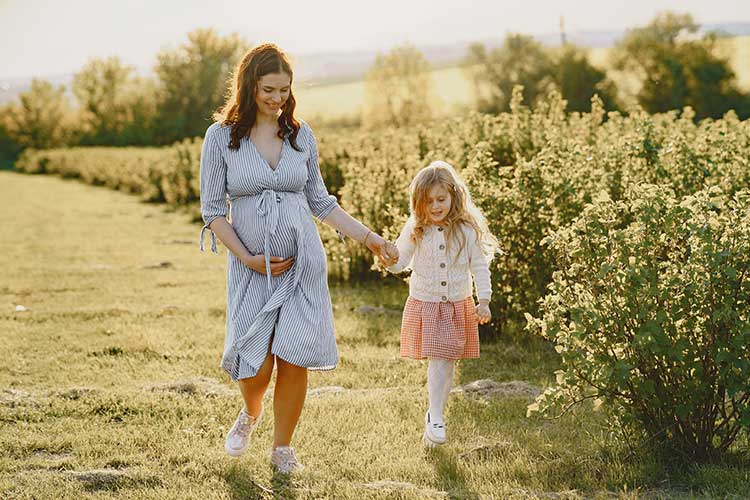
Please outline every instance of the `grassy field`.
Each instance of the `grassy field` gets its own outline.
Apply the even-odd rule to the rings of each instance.
[[[267,461],[272,429],[271,417],[263,420],[245,457],[233,460],[223,452],[223,438],[242,403],[236,389],[218,367],[223,342],[225,256],[198,253],[196,239],[199,227],[184,215],[127,195],[56,178],[0,172],[3,227],[0,296],[0,488],[0,499],[178,499],[329,498],[342,499],[503,498],[746,498],[750,475],[740,462],[671,469],[649,452],[612,443],[600,414],[584,407],[554,422],[526,419],[527,397],[515,394],[489,399],[453,394],[448,409],[450,444],[433,452],[424,451],[419,440],[425,404],[425,364],[398,359],[399,310],[407,291],[397,279],[365,286],[331,286],[341,363],[335,371],[311,375],[309,396],[293,443],[307,468],[289,481],[272,474]],[[480,379],[523,381],[539,387],[547,385],[559,361],[552,350],[539,342],[500,342],[483,346],[483,358],[459,364],[457,380],[460,385]],[[393,313],[366,314],[362,305],[382,305]]]
[[[298,86],[295,90],[298,101],[298,114],[312,121],[316,119],[345,119],[359,116],[365,99],[365,86],[363,81],[351,82],[313,87]],[[452,67],[435,70],[430,74],[435,96],[433,100],[435,113],[448,114],[473,106],[473,87],[463,69],[459,67]],[[729,59],[732,68],[735,72],[741,88],[746,91],[750,91],[750,36],[726,38],[719,41],[719,47],[722,54]],[[610,49],[602,48],[589,50],[591,61],[594,65],[607,69]],[[620,75],[612,74],[612,78],[619,79]],[[629,81],[624,85],[633,85]]]
[[[366,98],[366,89],[363,81],[350,82],[314,87],[306,87],[302,85],[294,89],[298,104],[297,108],[298,114],[312,121],[317,118],[330,119],[342,119],[358,117],[361,112],[362,106]],[[473,93],[472,85],[461,67],[452,67],[431,71],[431,78],[434,96],[431,102],[436,113],[441,114],[457,113],[471,106]]]

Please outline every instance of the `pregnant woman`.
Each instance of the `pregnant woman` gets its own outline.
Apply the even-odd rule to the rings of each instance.
[[[205,229],[211,231],[212,249],[216,253],[216,236],[228,247],[226,330],[222,367],[238,384],[245,404],[226,438],[225,449],[232,456],[240,456],[248,446],[248,440],[263,412],[262,401],[275,365],[277,370],[273,404],[274,430],[271,463],[282,474],[302,468],[290,443],[305,400],[308,369],[327,370],[335,368],[338,357],[334,333],[331,302],[327,282],[326,255],[312,215],[335,228],[338,232],[364,244],[387,265],[398,261],[396,248],[346,213],[326,190],[319,169],[316,140],[309,125],[294,118],[295,101],[292,91],[292,70],[286,55],[275,45],[265,44],[248,51],[235,70],[232,94],[205,134],[200,165],[201,212],[205,225],[201,232],[201,251]]]

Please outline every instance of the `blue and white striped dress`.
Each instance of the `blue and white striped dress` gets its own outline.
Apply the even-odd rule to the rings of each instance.
[[[252,255],[264,254],[266,258],[266,275],[247,268],[232,252],[227,252],[227,297],[225,346],[221,367],[235,380],[255,376],[270,349],[273,354],[294,365],[322,370],[335,368],[338,357],[333,325],[332,307],[328,288],[326,255],[312,215],[322,220],[338,205],[335,197],[329,194],[323,182],[318,163],[317,144],[310,127],[303,122],[296,141],[302,152],[295,150],[287,137],[283,142],[277,169],[271,167],[248,138],[243,138],[238,150],[228,149],[231,128],[215,123],[207,129],[200,162],[200,192],[202,217],[205,225],[201,233],[201,251],[203,247],[203,233],[214,219],[227,216],[239,238]],[[294,267],[279,276],[270,276],[267,259],[272,256],[295,257]],[[215,238],[212,232],[212,250],[216,251]]]

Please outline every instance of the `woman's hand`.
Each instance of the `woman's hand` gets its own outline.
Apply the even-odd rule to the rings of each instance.
[[[478,322],[481,324],[487,324],[491,319],[491,312],[489,306],[489,302],[485,300],[480,300],[478,305],[476,306],[476,310],[478,318]]]
[[[294,259],[290,257],[286,259],[276,256],[270,256],[270,268],[272,276],[279,276],[291,268],[294,263]],[[255,271],[262,274],[266,275],[265,259],[263,254],[251,256],[242,262],[246,265],[246,266]]]
[[[376,233],[370,232],[365,239],[365,244],[370,251],[380,259],[382,266],[389,266],[398,262],[399,254],[397,247],[392,243],[386,240]]]

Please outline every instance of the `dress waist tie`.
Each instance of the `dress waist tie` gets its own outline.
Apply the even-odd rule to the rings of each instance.
[[[277,191],[270,189],[265,189],[258,197],[256,204],[258,215],[265,219],[264,230],[264,240],[263,244],[268,293],[272,290],[271,280],[270,257],[271,256],[270,245],[271,237],[275,235],[279,219],[279,205],[285,195],[302,195],[302,192],[288,191]],[[293,288],[298,284],[300,264],[306,257],[305,246],[307,235],[301,233],[297,239],[297,256],[295,260],[295,274],[293,282]],[[304,225],[300,219],[295,226],[304,233],[305,224]],[[298,209],[291,212],[299,217],[302,217],[302,205]]]
[[[204,225],[201,230],[199,240],[199,247],[201,252],[204,252],[204,234],[207,229],[210,233],[211,243],[211,251],[216,254],[218,253],[216,237],[213,231],[209,227],[208,225]]]

